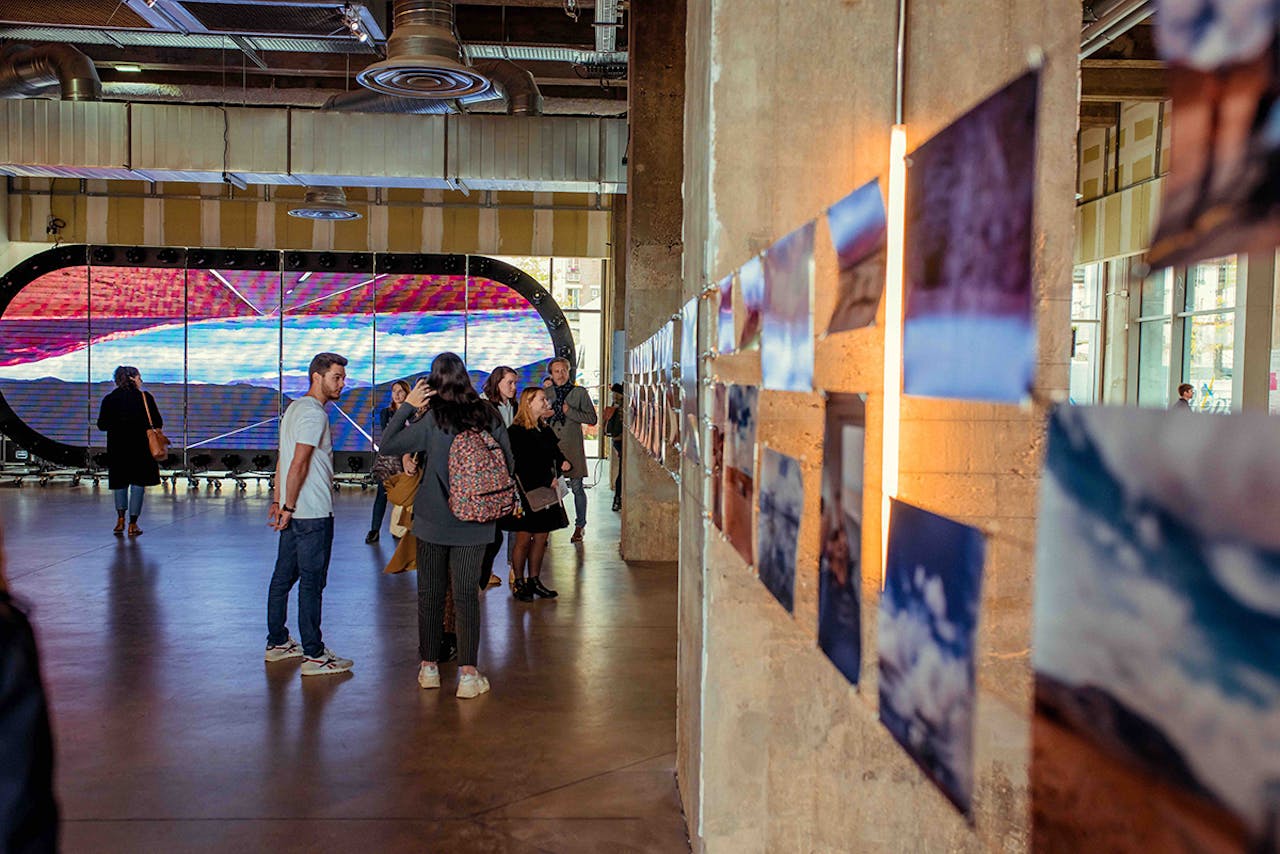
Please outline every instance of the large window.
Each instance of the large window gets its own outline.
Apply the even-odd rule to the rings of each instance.
[[[1072,306],[1072,351],[1070,369],[1070,401],[1076,404],[1091,404],[1097,402],[1100,370],[1102,366],[1101,349],[1103,345],[1101,286],[1103,264],[1094,264],[1076,268],[1073,275]]]
[[[224,452],[275,451],[281,411],[307,388],[307,367],[314,353],[331,350],[348,357],[346,392],[330,410],[334,450],[365,453],[374,447],[378,411],[388,403],[391,382],[425,375],[435,354],[452,349],[466,360],[478,387],[499,363],[514,367],[526,383],[539,380],[551,354],[573,350],[567,330],[583,328],[584,306],[574,311],[572,322],[550,301],[537,296],[544,290],[510,267],[480,257],[190,250],[190,269],[180,249],[79,248],[80,263],[50,270],[50,258],[13,271],[16,292],[0,295],[0,401],[21,423],[6,429],[40,456],[66,462],[83,462],[83,449],[100,449],[106,440],[95,424],[99,400],[112,388],[111,375],[117,365],[135,365],[157,401],[176,452],[205,453],[217,460]],[[580,372],[597,390],[599,345],[593,342],[585,348],[589,361]]]
[[[1235,256],[1202,262],[1188,272],[1184,308],[1181,317],[1183,321],[1183,358],[1182,381],[1192,384],[1196,391],[1193,408],[1205,411],[1230,411],[1235,398],[1234,364],[1237,261]]]
[[[1140,283],[1136,323],[1138,348],[1136,394],[1139,406],[1168,407],[1181,383],[1189,383],[1196,389],[1192,407],[1199,411],[1230,411],[1237,405],[1237,377],[1235,369],[1235,329],[1237,290],[1237,257],[1231,256],[1203,262],[1188,268],[1175,268],[1158,271]]]
[[[602,442],[603,412],[601,402],[610,400],[604,382],[608,376],[604,332],[603,305],[606,291],[607,261],[596,258],[525,257],[508,257],[503,260],[523,270],[548,289],[563,310],[576,344],[578,362],[576,383],[587,388],[600,418],[597,425],[584,428],[589,458],[606,456]]]

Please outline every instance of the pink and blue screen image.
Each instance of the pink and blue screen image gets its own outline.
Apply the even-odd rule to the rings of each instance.
[[[330,409],[334,450],[369,451],[377,438],[378,411],[387,405],[392,381],[426,376],[435,355],[450,350],[463,357],[478,385],[495,365],[511,365],[519,374],[520,387],[537,382],[554,348],[540,314],[516,291],[492,280],[465,276],[381,275],[359,273],[82,267],[53,270],[17,293],[0,317],[0,392],[22,422],[46,437],[73,446],[101,447],[105,442],[95,423],[99,401],[113,386],[111,375],[117,365],[136,365],[158,404],[168,436],[191,453],[276,448],[279,417],[290,401],[308,390],[308,363],[317,352],[332,351],[348,358],[346,391]]]

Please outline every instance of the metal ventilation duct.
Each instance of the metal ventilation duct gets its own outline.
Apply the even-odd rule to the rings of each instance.
[[[475,63],[476,70],[482,73],[491,81],[495,95],[505,98],[508,115],[537,116],[543,113],[543,98],[532,73],[526,69],[508,60],[502,59],[484,59]],[[471,103],[471,99],[463,98],[463,103]]]
[[[488,80],[466,65],[454,26],[453,0],[395,0],[393,31],[387,43],[387,59],[370,65],[357,74],[358,81],[368,89],[388,95],[412,98],[441,99],[456,98],[477,93],[488,87]]]
[[[321,109],[332,111],[407,114],[456,114],[458,110],[454,101],[447,99],[433,99],[397,97],[362,89],[347,92],[327,98]]]
[[[61,99],[69,101],[101,101],[102,85],[92,60],[76,48],[61,43],[31,48],[19,45],[9,46],[0,56],[0,98],[21,98],[47,94],[55,85],[61,89]]]
[[[297,207],[291,208],[288,212],[289,216],[314,220],[339,221],[347,221],[361,219],[362,215],[357,211],[348,207],[345,191],[342,187],[320,187],[308,186],[305,192],[304,201]]]

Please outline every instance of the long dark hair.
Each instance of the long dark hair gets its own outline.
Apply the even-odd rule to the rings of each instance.
[[[474,388],[463,360],[455,352],[440,353],[433,361],[426,384],[437,393],[429,402],[429,411],[434,414],[437,424],[447,432],[460,433],[470,429],[486,430],[491,426],[494,414],[492,408],[480,399]]]
[[[505,402],[499,389],[499,385],[508,374],[519,377],[517,373],[512,367],[503,365],[494,368],[487,378],[483,388],[483,394],[484,398],[495,405]]]

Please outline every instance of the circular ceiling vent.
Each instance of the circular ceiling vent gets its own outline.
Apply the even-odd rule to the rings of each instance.
[[[315,220],[343,221],[363,218],[359,212],[348,207],[345,191],[338,187],[308,187],[303,202],[289,209],[288,214],[293,217]]]
[[[454,29],[452,0],[396,0],[393,30],[386,46],[387,58],[369,66],[356,74],[361,86],[390,96],[429,99],[452,99],[481,92],[490,86],[488,79],[465,64]]]

